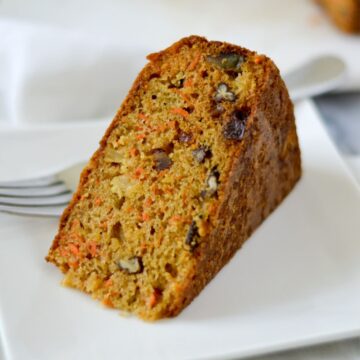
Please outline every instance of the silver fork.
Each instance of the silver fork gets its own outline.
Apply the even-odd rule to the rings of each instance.
[[[86,162],[80,162],[72,166],[66,168],[58,173],[47,176],[39,177],[31,179],[7,182],[0,182],[0,212],[4,212],[13,214],[52,217],[59,217],[71,199],[73,193],[76,188],[80,173]]]

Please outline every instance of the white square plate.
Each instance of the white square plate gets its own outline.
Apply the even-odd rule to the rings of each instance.
[[[224,359],[240,357],[360,335],[360,228],[360,194],[358,186],[350,175],[326,133],[312,104],[306,101],[297,106],[297,121],[303,156],[303,178],[281,206],[272,214],[228,264],[181,315],[173,319],[152,323],[145,323],[135,318],[120,317],[116,311],[108,310],[79,292],[59,286],[61,276],[58,270],[43,261],[57,227],[57,220],[0,215],[0,329],[6,358],[15,360],[30,359],[42,360],[69,359]],[[54,159],[58,159],[60,148],[65,163],[73,153],[83,156],[90,152],[96,137],[100,136],[105,124],[99,124],[97,133],[94,126],[88,131],[84,126],[77,144],[78,154],[70,139],[79,129],[46,130],[0,133],[0,146],[6,146],[6,156],[0,159],[1,172],[8,170],[15,176],[20,176],[22,171],[21,158],[26,159],[26,174],[32,168],[38,170],[36,163],[31,165],[32,149],[26,142],[36,138],[36,153],[42,144],[47,144],[41,158],[43,165],[54,166]],[[47,141],[53,133],[52,142]]]

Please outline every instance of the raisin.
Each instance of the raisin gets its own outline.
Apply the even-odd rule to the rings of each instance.
[[[198,239],[199,235],[198,232],[198,228],[195,221],[191,221],[193,222],[191,223],[185,239],[185,244],[191,247],[189,248],[192,250],[194,250],[198,245]]]
[[[244,63],[245,59],[244,57],[238,54],[234,53],[220,53],[219,55],[215,56],[207,56],[207,61],[225,70],[238,71],[240,70],[242,64]]]
[[[202,163],[206,158],[210,158],[212,155],[211,150],[208,148],[204,146],[200,146],[200,147],[192,151],[192,154],[194,158],[198,163]]]
[[[228,85],[224,83],[220,83],[217,88],[216,92],[214,96],[214,100],[217,102],[223,101],[223,100],[232,102],[235,101],[236,97],[234,93],[230,91]]]
[[[155,149],[151,152],[153,152],[153,156],[155,164],[154,166],[155,170],[160,171],[170,168],[172,164],[172,161],[167,154],[163,149]]]
[[[240,110],[235,110],[232,114],[229,121],[227,123],[223,128],[223,134],[226,139],[233,140],[240,140],[243,138],[245,130],[246,124],[247,119],[250,114],[249,108],[245,108]]]
[[[138,274],[142,272],[143,270],[143,265],[141,257],[137,256],[127,259],[119,260],[117,263],[118,267],[122,270],[129,274]]]

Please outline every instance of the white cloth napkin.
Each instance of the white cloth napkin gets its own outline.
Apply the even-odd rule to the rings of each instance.
[[[348,66],[349,76],[341,89],[360,89],[360,36],[345,35],[332,26],[325,15],[313,1],[295,0],[285,6],[282,0],[227,0],[171,1],[158,0],[150,2],[145,0],[129,1],[104,0],[100,2],[81,0],[63,1],[59,7],[50,1],[0,0],[0,123],[14,124],[18,126],[112,116],[126,94],[137,72],[145,62],[145,54],[163,48],[182,37],[191,34],[205,35],[210,39],[224,40],[242,45],[266,54],[272,57],[283,73],[315,56],[328,53],[341,56]]]
[[[145,54],[130,48],[124,48],[105,39],[98,40],[93,37],[48,26],[35,25],[1,19],[0,24],[0,124],[8,123],[21,126],[31,124],[61,122],[96,118],[111,117],[119,106],[134,78],[145,61]]]

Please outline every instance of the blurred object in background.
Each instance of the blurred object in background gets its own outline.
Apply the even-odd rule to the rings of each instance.
[[[360,92],[353,92],[355,93],[328,94],[315,98],[315,102],[321,114],[327,129],[338,148],[344,160],[347,164],[350,170],[360,184],[360,105]]]
[[[315,98],[315,101],[326,124],[332,137],[337,145],[340,151],[346,155],[360,155],[360,142],[359,138],[360,130],[360,92],[355,93],[329,94]]]
[[[349,33],[360,33],[360,0],[316,0],[324,9],[337,27],[343,31]]]

